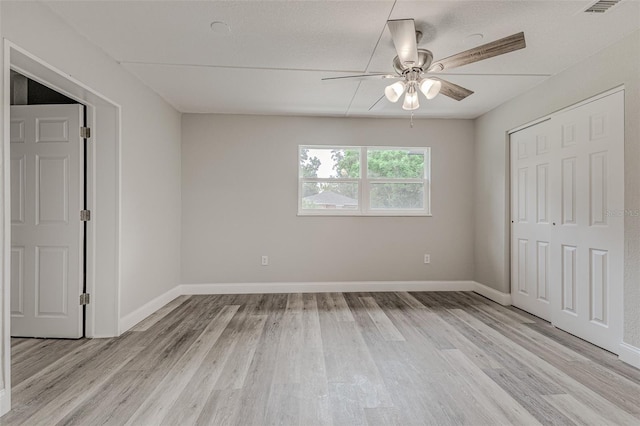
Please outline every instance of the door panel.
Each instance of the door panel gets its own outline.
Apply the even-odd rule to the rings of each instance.
[[[12,219],[11,336],[82,338],[82,311],[78,297],[82,291],[82,223],[80,219],[83,188],[83,147],[80,136],[82,105],[11,106],[11,207]]]
[[[35,143],[69,143],[69,120],[66,118],[36,118],[36,136]]]
[[[606,190],[608,185],[607,180],[607,151],[590,154],[590,171],[589,169],[590,181],[589,195],[590,203],[590,226],[599,225],[606,226],[607,198]]]
[[[15,223],[20,224],[24,223],[24,218],[26,182],[25,174],[26,164],[26,157],[24,156],[11,158],[10,163],[11,195],[11,218],[12,224]]]
[[[69,172],[68,168],[69,156],[49,156],[43,157],[36,155],[36,171],[37,175],[36,196],[36,224],[54,224],[67,225],[69,216],[68,207],[69,190],[68,179]]]
[[[537,291],[538,299],[548,304],[549,284],[549,243],[545,241],[538,241],[536,262],[537,272]]]
[[[10,121],[10,143],[24,143],[25,139],[25,120],[17,118],[15,119],[12,118]]]
[[[24,316],[24,306],[23,302],[24,298],[24,247],[17,246],[13,246],[11,250],[11,303],[10,307],[12,316]]]
[[[66,295],[67,291],[68,273],[68,256],[69,248],[65,246],[58,247],[36,246],[36,281],[35,285],[36,289],[36,308],[35,316],[45,318],[66,317],[68,313],[67,310],[67,299]]]
[[[562,225],[575,225],[576,223],[576,156],[562,159],[562,180],[561,185],[562,191],[561,195],[562,209]]]
[[[608,325],[608,296],[609,291],[608,256],[608,251],[591,249],[591,264],[589,285],[590,307],[590,314],[589,319],[604,326]]]
[[[562,302],[561,307],[564,312],[576,315],[576,254],[577,246],[562,245],[562,279],[561,283],[562,293]]]
[[[549,163],[537,164],[536,179],[536,196],[537,218],[537,223],[542,224],[548,224],[549,220],[548,211],[548,183]]]
[[[529,294],[528,283],[528,270],[527,266],[528,260],[527,250],[529,241],[525,239],[519,239],[518,242],[518,290],[520,294],[527,295]]]

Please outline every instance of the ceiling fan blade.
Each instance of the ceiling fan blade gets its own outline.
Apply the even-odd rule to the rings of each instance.
[[[381,108],[384,104],[385,103],[381,102],[385,97],[384,93],[376,102],[369,107],[368,111],[377,110]]]
[[[356,80],[360,80],[389,79],[402,78],[402,76],[395,75],[389,74],[365,74],[363,75],[344,76],[338,77],[330,77],[320,79],[323,81],[340,80],[351,79]]]
[[[408,67],[416,66],[418,62],[418,56],[415,24],[413,19],[405,19],[401,20],[389,20],[387,23],[389,29],[399,58],[402,64]]]
[[[450,82],[436,77],[429,76],[430,79],[441,81],[442,85],[439,93],[458,101],[462,100],[475,92]]]
[[[458,67],[521,49],[526,48],[524,33],[522,32],[467,50],[435,62],[429,68],[428,72],[438,72]]]

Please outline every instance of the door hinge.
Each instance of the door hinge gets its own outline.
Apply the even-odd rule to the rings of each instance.
[[[91,219],[91,214],[90,210],[81,210],[80,215],[81,222],[82,221],[90,221]]]
[[[81,127],[80,130],[80,136],[83,138],[87,139],[91,137],[91,131],[89,127]]]
[[[80,294],[80,303],[78,304],[82,305],[80,306],[87,305],[90,303],[90,294],[86,293],[82,293],[84,294]]]

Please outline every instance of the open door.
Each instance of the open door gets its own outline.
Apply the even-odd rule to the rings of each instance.
[[[83,336],[83,309],[80,303],[83,286],[84,226],[81,218],[84,188],[84,146],[80,131],[84,118],[83,106],[79,104],[65,105],[45,105],[11,106],[10,140],[11,148],[11,301],[11,335],[25,337],[78,338]]]

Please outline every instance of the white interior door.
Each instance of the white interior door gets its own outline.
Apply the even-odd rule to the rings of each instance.
[[[546,320],[551,320],[549,307],[550,287],[550,247],[552,222],[550,216],[550,194],[551,174],[550,165],[553,154],[553,136],[549,121],[521,130],[511,135],[511,162],[512,166],[511,177],[512,206],[511,291],[514,305]]]
[[[550,321],[556,326],[615,353],[622,339],[624,212],[624,92],[616,93],[554,115],[552,119],[511,134],[512,230],[511,248],[512,260],[512,297],[514,305]]]
[[[80,136],[82,117],[82,105],[61,105],[11,106],[11,113],[11,230],[11,336],[70,338],[79,338],[83,335],[82,310],[78,300],[82,290],[82,223],[80,219],[83,185],[83,147]]]
[[[553,216],[559,221],[554,233],[556,241],[552,248],[552,254],[557,261],[553,265],[552,274],[558,281],[553,290],[552,324],[613,352],[617,352],[622,339],[624,243],[624,92],[618,92],[598,100],[559,114],[552,120],[560,139],[556,170],[560,173],[555,198],[561,202],[554,204]]]

